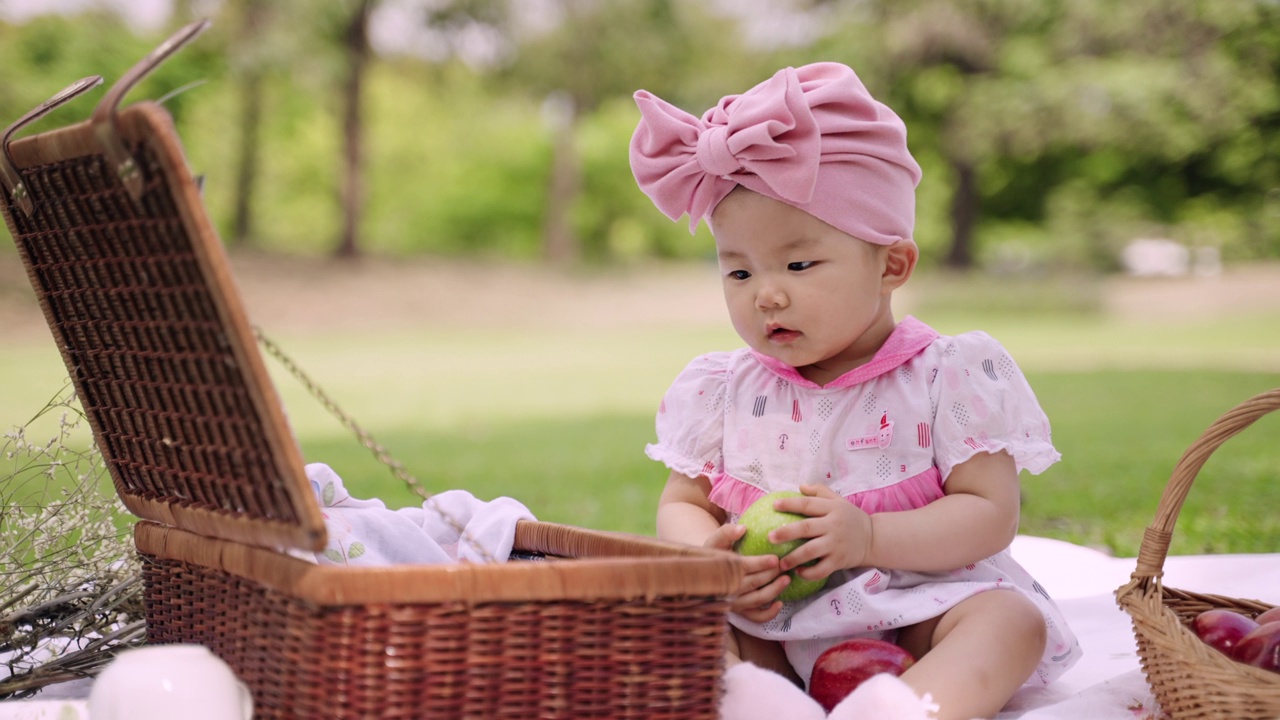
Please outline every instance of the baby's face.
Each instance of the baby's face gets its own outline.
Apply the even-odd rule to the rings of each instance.
[[[869,360],[888,337],[894,326],[889,300],[894,285],[884,281],[888,248],[861,241],[790,205],[739,187],[719,203],[711,218],[727,306],[735,330],[750,347],[796,368],[807,378],[822,385]]]

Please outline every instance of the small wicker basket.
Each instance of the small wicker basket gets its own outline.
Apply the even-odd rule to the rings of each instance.
[[[742,569],[733,554],[551,523],[523,522],[516,527],[516,551],[544,559],[501,563],[357,568],[314,565],[288,553],[325,547],[325,527],[297,446],[253,338],[220,241],[212,229],[168,113],[150,102],[116,111],[119,100],[139,78],[204,27],[198,23],[179,32],[109,90],[90,120],[12,142],[15,130],[99,83],[96,77],[78,82],[8,128],[0,140],[0,206],[119,496],[140,520],[133,536],[143,563],[148,641],[203,643],[227,662],[252,691],[258,718],[380,717],[712,720],[717,717],[723,671],[729,595],[738,587]]]
[[[1162,710],[1174,720],[1209,718],[1228,720],[1271,720],[1280,716],[1280,675],[1235,661],[1201,641],[1189,626],[1198,613],[1219,607],[1255,617],[1273,606],[1259,601],[1183,591],[1165,587],[1161,580],[1174,525],[1192,482],[1213,451],[1261,417],[1280,408],[1280,388],[1257,395],[1237,406],[1214,422],[1180,458],[1160,500],[1154,522],[1145,531],[1132,580],[1115,592],[1119,606],[1131,616],[1143,671]]]

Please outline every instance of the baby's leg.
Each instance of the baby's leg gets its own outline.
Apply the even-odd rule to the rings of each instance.
[[[902,679],[919,694],[930,693],[939,707],[938,720],[985,718],[994,717],[1032,673],[1042,657],[1046,642],[1046,629],[1043,615],[1031,601],[1014,591],[995,590],[981,593],[965,600],[938,618],[904,629],[898,642],[920,660],[903,674]]]
[[[770,640],[753,637],[731,626],[728,639],[729,652],[726,664],[730,666],[738,662],[747,662],[772,671],[786,678],[794,684],[803,689],[803,683],[790,664],[780,643]]]

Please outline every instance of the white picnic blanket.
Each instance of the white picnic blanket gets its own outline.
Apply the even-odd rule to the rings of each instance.
[[[1026,688],[1015,696],[998,719],[1050,720],[1082,718],[1097,720],[1146,720],[1160,717],[1140,669],[1130,617],[1116,605],[1113,592],[1129,580],[1137,562],[1132,558],[1113,558],[1099,552],[1055,540],[1021,536],[1014,542],[1014,558],[1029,564],[1038,580],[1053,595],[1080,639],[1085,655],[1057,684],[1041,689]],[[1164,563],[1163,585],[1187,591],[1258,600],[1280,606],[1280,553],[1169,556]]]
[[[1013,544],[1013,556],[1033,574],[1055,599],[1077,635],[1085,653],[1080,662],[1049,688],[1026,688],[1016,694],[997,720],[1146,720],[1158,717],[1156,706],[1141,673],[1129,617],[1116,605],[1113,592],[1127,581],[1136,564],[1133,558],[1113,558],[1094,550],[1051,539],[1020,535]],[[1183,590],[1257,599],[1270,604],[1280,604],[1280,553],[1274,554],[1171,556],[1164,563],[1164,584]],[[33,700],[0,702],[0,720],[32,720],[42,718],[65,720],[88,720],[85,702],[90,686],[87,680],[48,687]],[[904,705],[904,719],[912,709]]]

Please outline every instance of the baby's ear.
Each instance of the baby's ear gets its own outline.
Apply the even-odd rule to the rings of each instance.
[[[885,252],[885,269],[882,277],[884,289],[888,291],[894,290],[906,283],[911,276],[918,259],[918,249],[915,243],[909,240],[902,240],[886,247]]]

